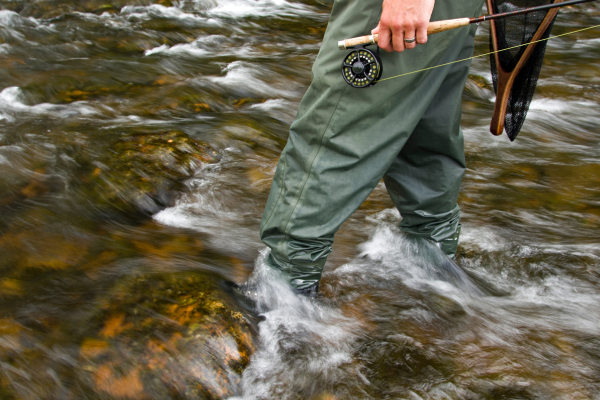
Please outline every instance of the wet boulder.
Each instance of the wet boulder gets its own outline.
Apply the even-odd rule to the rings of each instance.
[[[82,341],[79,358],[81,366],[77,376],[91,391],[102,397],[137,399],[151,398],[155,399],[186,398],[215,399],[228,397],[236,393],[242,371],[249,362],[249,358],[254,349],[251,326],[219,287],[214,279],[195,272],[180,272],[143,275],[120,282],[101,303],[102,311],[94,322],[94,333]]]
[[[172,205],[183,180],[191,176],[205,164],[217,162],[220,157],[208,144],[196,141],[180,131],[168,131],[156,133],[136,133],[125,136],[112,145],[108,153],[109,157],[95,162],[90,166],[90,170],[83,179],[86,184],[85,191],[88,198],[94,202],[99,201],[108,205],[118,207],[125,211],[132,210],[146,215],[155,213],[164,207]]]

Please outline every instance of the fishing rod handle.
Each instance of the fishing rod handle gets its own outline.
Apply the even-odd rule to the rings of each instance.
[[[454,19],[430,22],[427,31],[428,35],[445,31],[468,25],[472,22],[470,18],[457,18],[459,19]],[[340,50],[343,50],[351,48],[355,46],[363,45],[376,44],[378,41],[378,34],[373,34],[364,36],[346,39],[338,42],[338,46]]]

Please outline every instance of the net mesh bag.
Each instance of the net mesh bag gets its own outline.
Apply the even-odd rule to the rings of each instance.
[[[496,102],[490,130],[494,135],[500,135],[505,128],[508,137],[512,141],[516,138],[523,124],[537,84],[543,61],[547,42],[545,41],[499,52],[491,55],[491,68],[494,87],[496,94]],[[490,47],[491,51],[501,50],[549,37],[557,11],[552,9],[529,13],[491,21],[490,38]],[[500,13],[558,2],[554,0],[487,0],[489,13]]]

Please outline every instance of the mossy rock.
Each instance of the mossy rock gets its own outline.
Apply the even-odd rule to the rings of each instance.
[[[100,201],[112,207],[116,206],[126,212],[132,208],[144,214],[152,214],[173,203],[182,182],[205,164],[217,162],[220,157],[208,144],[196,141],[178,130],[157,133],[145,133],[126,136],[117,142],[105,153],[111,156],[102,160],[83,177],[84,184],[82,189],[87,192],[87,197],[94,202]]]
[[[113,289],[101,304],[103,310],[94,323],[96,334],[83,340],[80,350],[80,379],[94,392],[101,396],[136,399],[153,398],[187,398],[218,399],[236,394],[242,371],[248,363],[254,348],[251,326],[218,286],[215,280],[205,275],[192,272],[177,273],[144,275],[121,282]]]

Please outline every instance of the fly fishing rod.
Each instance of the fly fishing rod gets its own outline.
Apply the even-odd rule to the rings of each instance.
[[[368,45],[378,44],[378,34],[372,34],[338,41],[338,46],[340,50],[352,49],[343,60],[342,67],[342,74],[346,82],[352,87],[361,88],[373,86],[378,82],[382,74],[382,63],[378,53],[366,48]],[[461,18],[430,22],[427,29],[427,34],[429,35],[446,31],[472,24],[478,24],[482,22],[496,19],[500,19],[524,14],[593,1],[598,0],[567,0],[540,6],[530,7],[512,11],[488,15],[472,18]]]

